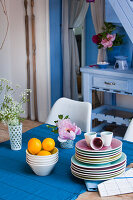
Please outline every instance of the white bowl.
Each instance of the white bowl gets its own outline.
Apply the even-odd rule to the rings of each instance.
[[[27,160],[31,162],[40,163],[47,163],[56,161],[58,158],[58,157],[55,158],[51,160],[35,160],[29,159],[27,156],[26,159]]]
[[[38,156],[32,158],[27,156],[26,154],[26,159],[27,157],[30,161],[34,162],[32,161],[38,162],[42,162],[53,161],[57,159],[58,157],[58,155],[56,155],[56,157],[49,158],[45,158],[48,156],[41,156],[44,158],[40,159],[39,160]]]
[[[54,159],[56,160],[51,161],[39,162],[31,161],[27,158],[26,157],[26,161],[28,164],[39,165],[48,165],[56,163],[58,160],[58,158]]]
[[[42,160],[45,159],[52,159],[58,156],[58,149],[55,147],[54,149],[55,153],[50,155],[45,156],[41,156],[33,155],[28,152],[28,150],[26,150],[26,156],[32,159]]]
[[[54,164],[42,166],[43,165],[37,165],[29,164],[30,168],[31,167],[35,174],[37,174],[39,176],[46,176],[50,174],[55,166],[57,162],[54,163]]]

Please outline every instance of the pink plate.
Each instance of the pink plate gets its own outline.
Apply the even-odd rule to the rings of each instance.
[[[89,146],[87,144],[85,140],[86,139],[81,140],[76,143],[76,148],[82,150],[80,151],[94,152],[92,153],[104,152],[108,152],[114,150],[115,150],[120,147],[122,146],[122,142],[120,140],[113,138],[112,141],[111,145],[108,147],[103,146],[102,149],[98,150],[94,150]]]

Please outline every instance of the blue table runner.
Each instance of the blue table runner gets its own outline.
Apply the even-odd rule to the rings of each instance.
[[[75,149],[61,149],[57,140],[57,134],[53,133],[47,128],[45,124],[30,130],[23,134],[23,148],[19,151],[12,151],[10,148],[10,142],[8,141],[0,144],[0,199],[7,200],[19,200],[23,199],[28,200],[42,200],[40,199],[47,200],[73,200],[77,198],[79,194],[85,192],[86,190],[84,181],[76,178],[71,174],[70,168],[71,162],[71,158],[75,153]],[[30,138],[32,138],[35,137],[43,141],[44,138],[49,137],[53,138],[56,143],[56,147],[59,148],[59,160],[54,169],[52,173],[48,176],[41,177],[34,174],[34,173],[31,169],[26,162],[26,154],[27,144]],[[133,162],[133,143],[125,141],[123,141],[123,150],[127,155],[127,164]],[[75,142],[84,138],[83,134],[76,138]]]

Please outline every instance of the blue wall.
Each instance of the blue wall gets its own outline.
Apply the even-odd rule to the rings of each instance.
[[[49,1],[50,13],[50,48],[51,76],[51,104],[53,105],[55,101],[63,95],[62,82],[62,76],[63,72],[62,65],[61,46],[61,4],[62,0],[51,0]],[[94,26],[92,20],[90,5],[89,7],[86,18],[86,65],[95,64],[96,64],[97,60],[97,54],[98,52],[97,47],[92,41],[92,37],[95,33]],[[125,34],[124,43],[121,47],[121,55],[125,55],[128,56],[128,63],[131,64],[132,54],[132,44],[124,29],[122,27],[118,30],[121,34]]]
[[[50,53],[51,71],[51,107],[57,99],[61,97],[62,97],[62,66],[61,47],[61,0],[51,0],[49,1],[50,17]]]
[[[97,49],[97,45],[95,45],[92,41],[92,36],[95,35],[94,25],[93,25],[91,13],[90,7],[89,7],[86,18],[86,65],[95,64],[96,64],[97,60],[97,55],[98,51]],[[128,62],[129,66],[131,65],[132,55],[133,50],[133,46],[126,32],[123,27],[119,27],[117,30],[117,32],[119,32],[121,34],[125,35],[124,40],[123,46],[122,44],[120,47],[120,54],[124,56],[128,56]],[[112,53],[114,57],[115,55],[113,51],[112,50],[111,55]]]

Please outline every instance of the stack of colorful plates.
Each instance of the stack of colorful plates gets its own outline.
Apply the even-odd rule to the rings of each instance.
[[[76,151],[75,158],[79,161],[84,162],[82,163],[97,164],[101,164],[111,162],[117,160],[121,157],[122,149],[122,142],[119,140],[114,138],[113,137],[112,142],[110,147],[103,147],[102,149],[98,150],[94,150],[90,147],[88,147],[86,142],[85,139],[81,140],[78,143],[77,141],[75,149]]]
[[[126,163],[126,156],[123,152],[122,155],[118,160],[104,164],[88,164],[82,163],[76,160],[74,155],[71,160],[71,170],[72,174],[78,178],[86,180],[95,180],[93,181],[100,180],[105,180],[113,178],[121,174],[125,171]]]
[[[126,165],[126,156],[122,151],[122,142],[119,140],[114,138],[113,137],[112,142],[110,147],[103,147],[102,149],[98,150],[94,150],[90,147],[88,147],[86,141],[81,139],[78,143],[77,141],[75,148],[76,152],[74,156],[72,157],[71,162],[71,171],[73,175],[81,179],[90,180],[105,180],[113,178],[121,174],[125,171]]]

